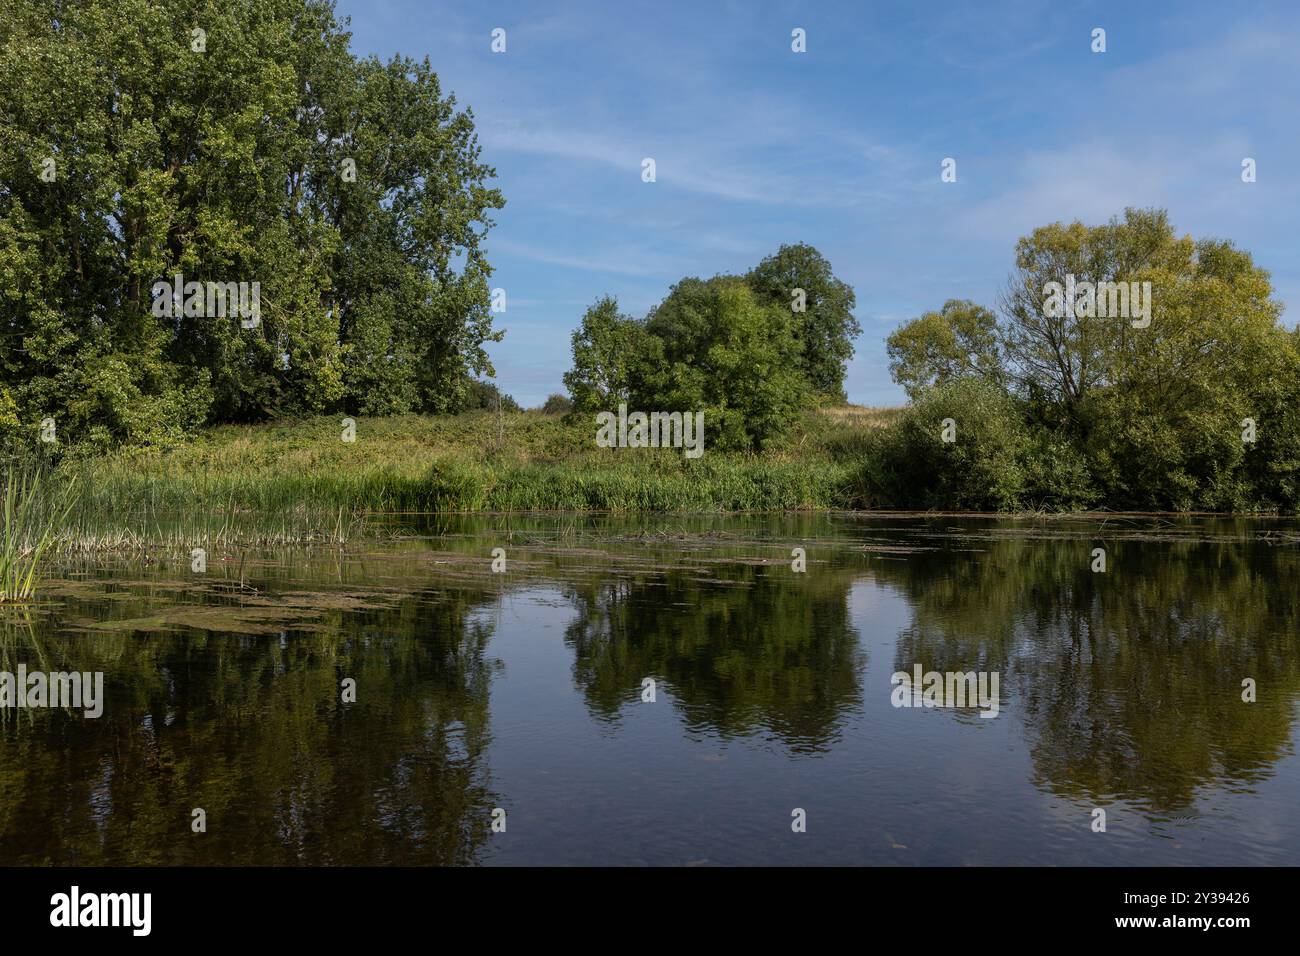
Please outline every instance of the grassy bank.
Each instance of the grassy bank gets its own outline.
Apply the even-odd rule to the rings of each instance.
[[[91,458],[68,457],[57,469],[62,476],[77,478],[82,492],[64,527],[63,547],[127,547],[144,540],[271,541],[354,536],[367,513],[482,511],[722,512],[845,508],[857,504],[854,484],[865,436],[896,412],[851,407],[811,412],[775,446],[760,456],[707,451],[700,459],[687,460],[681,451],[662,449],[602,449],[595,446],[595,424],[531,411],[498,416],[484,411],[445,417],[405,416],[356,420],[356,441],[345,443],[338,417],[316,418],[291,423],[213,428],[186,445],[170,450],[126,450]]]

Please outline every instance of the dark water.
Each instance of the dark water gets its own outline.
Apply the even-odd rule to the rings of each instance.
[[[0,611],[0,669],[103,671],[106,703],[99,719],[57,709],[0,711],[0,864],[1190,864],[1300,863],[1300,766],[1293,747],[1300,687],[1300,527],[1288,522],[1136,519],[1015,521],[973,518],[823,516],[734,519],[474,518],[415,527],[418,538],[346,549],[248,556],[212,554],[207,574],[192,574],[188,559],[103,561],[67,566],[43,588],[41,607]],[[984,719],[977,708],[894,708],[890,675],[922,668],[999,674],[998,716]],[[806,573],[791,570],[792,547],[807,549]],[[506,549],[506,573],[491,572],[492,548]],[[191,832],[192,809],[206,811],[207,832]],[[1107,571],[1092,572],[1093,548],[1106,548]],[[356,680],[356,702],[342,702],[341,681]],[[793,809],[806,811],[806,833],[792,832]],[[1094,807],[1106,810],[1106,832],[1093,832]],[[505,832],[492,832],[493,809],[505,810]],[[1256,682],[1257,701],[1242,702],[1245,678]],[[642,701],[644,679],[655,680],[655,702]]]

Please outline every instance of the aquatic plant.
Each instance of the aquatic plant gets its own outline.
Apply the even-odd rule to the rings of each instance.
[[[0,602],[25,601],[33,595],[36,583],[36,573],[77,499],[76,478],[52,481],[37,467],[10,464],[5,472],[3,495],[3,525],[0,529]]]

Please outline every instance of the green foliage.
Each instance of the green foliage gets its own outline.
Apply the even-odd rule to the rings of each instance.
[[[1019,499],[1024,507],[1074,508],[1102,504],[1114,509],[1252,511],[1300,508],[1300,363],[1296,333],[1284,331],[1268,274],[1228,241],[1177,236],[1162,210],[1131,210],[1101,226],[1055,224],[1038,229],[1016,245],[1016,271],[1003,298],[1001,322],[977,306],[953,301],[894,332],[888,343],[893,375],[923,407],[936,388],[972,375],[996,387],[1004,381],[1018,400],[1030,436],[1021,459],[1024,483]],[[1075,282],[1149,283],[1148,316],[1131,303],[1128,314],[1091,315],[1085,306],[1072,315],[1047,309],[1049,282],[1066,286],[1071,275]],[[1256,441],[1245,440],[1247,418],[1255,421]]]
[[[853,313],[856,303],[854,289],[835,276],[830,264],[818,250],[809,244],[781,245],[777,253],[764,259],[744,277],[760,301],[791,312],[794,322],[793,331],[799,344],[800,368],[814,393],[844,402],[843,384],[847,363],[853,356],[853,340],[862,331]],[[796,297],[802,290],[802,309],[796,306]]]
[[[1003,377],[997,335],[997,319],[992,311],[967,300],[948,300],[939,312],[931,311],[905,324],[890,335],[886,343],[892,378],[914,399],[926,389],[962,377],[980,377],[999,385]]]
[[[620,313],[616,299],[607,295],[589,307],[573,337],[573,368],[563,377],[576,411],[612,411],[623,401],[633,410],[703,411],[708,446],[726,450],[760,450],[781,438],[808,403],[829,398],[842,403],[845,364],[852,354],[852,337],[861,331],[851,312],[855,304],[853,289],[833,275],[828,261],[811,245],[785,245],[743,277],[685,278],[672,287],[667,297],[642,321]]]
[[[662,362],[646,362],[633,389],[637,408],[703,411],[708,442],[719,449],[758,450],[785,432],[809,400],[808,385],[799,369],[800,349],[790,312],[776,305],[762,304],[744,281],[731,277],[719,277],[709,280],[683,279],[647,319],[645,330],[662,345]]]
[[[548,396],[541,409],[542,413],[548,415],[565,415],[574,412],[574,403],[565,395],[559,393],[555,393]]]
[[[481,163],[471,117],[443,93],[427,61],[356,59],[329,3],[316,0],[110,0],[52,4],[35,0],[9,0],[0,23],[0,86],[6,90],[0,128],[0,374],[22,422],[55,417],[62,441],[137,444],[173,441],[202,421],[246,421],[336,409],[380,413],[458,408],[473,374],[491,371],[483,347],[492,338],[483,239],[502,196],[486,185],[494,171]],[[232,317],[169,316],[157,310],[155,283],[180,272],[188,282],[260,282],[261,324],[247,329]],[[191,48],[196,23],[206,31],[206,51]]]
[[[1296,497],[1280,502],[1277,496],[1285,487],[1266,487],[1263,450],[1286,462],[1287,385],[1295,379],[1294,339],[1278,325],[1279,305],[1273,300],[1267,274],[1253,265],[1249,255],[1221,241],[1184,239],[1163,252],[1163,265],[1150,271],[1155,305],[1150,329],[1119,331],[1100,355],[1107,370],[1072,407],[1083,436],[1083,444],[1107,502],[1119,507],[1240,511],[1269,506],[1297,507]],[[1253,417],[1268,444],[1253,447],[1243,439],[1243,423]]]
[[[1003,296],[1001,336],[1009,375],[1022,390],[1039,392],[1051,400],[1073,405],[1083,399],[1093,388],[1116,380],[1115,357],[1149,347],[1151,329],[1133,330],[1127,318],[1045,314],[1048,282],[1065,283],[1070,275],[1077,281],[1155,281],[1159,274],[1172,278],[1175,263],[1186,264],[1193,248],[1190,240],[1177,240],[1163,210],[1128,210],[1123,220],[1115,219],[1099,227],[1089,227],[1078,221],[1066,226],[1056,222],[1018,240],[1015,252],[1016,269]],[[1163,291],[1152,296],[1159,305],[1162,322],[1167,320]]]
[[[1288,335],[1278,336],[1275,349],[1261,362],[1249,414],[1257,424],[1257,440],[1244,449],[1243,471],[1256,496],[1255,507],[1264,511],[1300,509],[1300,331],[1294,331]]]
[[[1102,500],[1089,460],[1075,443],[1059,432],[1045,428],[1031,426],[1021,457],[1024,474],[1024,490],[1021,496],[1021,507],[1035,510],[1058,511],[1072,511],[1096,506]]]
[[[473,380],[469,384],[464,396],[461,407],[458,411],[484,410],[510,412],[517,412],[521,410],[520,406],[510,395],[502,393],[495,383]]]
[[[52,488],[49,478],[38,469],[10,464],[3,476],[3,488],[0,492],[0,509],[3,522],[0,526],[0,602],[25,601],[33,595],[36,585],[36,574],[46,553],[54,542],[75,503],[77,494],[75,481],[58,482]]]
[[[20,441],[22,426],[18,414],[18,407],[7,387],[0,385],[0,450],[11,447]]]
[[[871,504],[882,507],[988,511],[1014,509],[1020,505],[1027,483],[1023,460],[1029,440],[1022,412],[1004,392],[985,382],[973,379],[958,379],[929,390],[878,436],[875,447],[864,465],[863,483]],[[951,424],[954,442],[944,441],[944,431]]]
[[[1273,299],[1268,274],[1254,265],[1249,255],[1224,241],[1176,236],[1163,211],[1129,209],[1123,218],[1092,228],[1081,223],[1049,225],[1018,241],[1016,256],[1017,270],[1004,296],[1001,335],[1011,377],[1019,387],[1063,404],[1072,415],[1094,392],[1118,389],[1176,414],[1196,402],[1250,390],[1252,377],[1251,364],[1279,330],[1280,304]],[[1071,274],[1077,282],[1150,282],[1150,326],[1139,329],[1130,316],[1046,315],[1044,287],[1050,282],[1064,283]]]
[[[308,418],[289,423],[216,427],[199,439],[174,448],[127,449],[64,459],[55,471],[61,480],[75,480],[83,493],[59,530],[58,547],[75,550],[138,549],[144,542],[186,549],[201,545],[270,544],[348,539],[363,532],[367,514],[442,510],[670,512],[770,511],[853,507],[856,501],[852,480],[859,464],[841,451],[864,425],[839,421],[827,410],[809,410],[762,456],[716,450],[694,461],[673,449],[647,449],[635,455],[594,446],[595,425],[592,417],[478,410],[448,417],[408,415],[358,419],[356,443],[340,442],[337,417]],[[503,428],[507,441],[496,441]]]
[[[634,389],[645,374],[645,366],[660,357],[659,345],[646,331],[645,324],[619,312],[616,298],[606,295],[588,308],[579,328],[572,333],[573,368],[563,376],[576,410],[591,412],[615,409],[620,402],[630,400]]]

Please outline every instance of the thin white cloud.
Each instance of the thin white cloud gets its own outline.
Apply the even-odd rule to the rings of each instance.
[[[562,268],[593,272],[657,278],[679,275],[683,265],[680,259],[669,259],[645,249],[633,248],[595,253],[563,252],[493,236],[490,242],[490,250],[505,253],[516,258]]]

